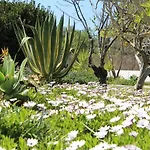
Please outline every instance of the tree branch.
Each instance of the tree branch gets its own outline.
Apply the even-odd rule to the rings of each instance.
[[[54,6],[58,9],[64,14],[73,19],[77,21],[81,21],[72,16],[67,13],[57,6],[56,5]]]
[[[141,52],[141,51],[137,46],[136,48],[135,44],[126,38],[122,36],[122,38],[132,46],[136,51]]]
[[[101,53],[101,66],[104,66],[105,63],[104,62],[106,55],[110,47],[113,43],[118,37],[119,36],[116,36],[112,39],[114,40],[111,40],[109,44],[104,46],[103,51]]]

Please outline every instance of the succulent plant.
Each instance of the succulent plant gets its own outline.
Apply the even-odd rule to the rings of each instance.
[[[62,16],[60,20],[58,25],[56,25],[56,20],[55,16],[52,14],[45,18],[45,21],[41,24],[37,18],[37,20],[35,26],[35,27],[27,25],[32,31],[33,33],[33,37],[31,37],[27,36],[25,28],[26,26],[21,21],[22,27],[21,27],[16,24],[14,24],[14,28],[17,38],[24,53],[28,60],[28,63],[32,71],[37,74],[42,75],[47,81],[51,81],[53,79],[61,78],[63,77],[68,73],[76,59],[78,55],[80,48],[81,44],[80,39],[80,34],[79,36],[78,43],[72,52],[72,47],[71,47],[74,36],[75,27],[75,23],[71,28],[69,20],[68,27],[64,32],[64,16]],[[69,57],[70,58],[72,59],[68,61]]]
[[[13,60],[9,54],[8,54],[4,56],[3,63],[0,67],[0,91],[4,92],[4,95],[6,99],[13,98],[13,97],[17,97],[17,96],[27,92],[25,85],[20,84],[20,83],[23,79],[23,73],[25,65],[26,65],[27,59],[24,59],[24,60],[21,65],[20,68],[19,72],[16,73],[15,70],[15,64]]]

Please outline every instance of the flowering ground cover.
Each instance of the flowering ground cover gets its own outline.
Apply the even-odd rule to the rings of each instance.
[[[17,149],[22,150],[29,150],[27,149],[38,150],[141,150],[150,150],[150,144],[149,142],[150,132],[150,90],[138,91],[134,91],[132,87],[127,86],[123,87],[112,86],[104,87],[100,87],[98,83],[93,82],[86,84],[70,84],[54,85],[52,88],[50,84],[38,88],[38,93],[34,90],[30,90],[28,100],[21,106],[17,106],[8,101],[1,101],[0,112],[0,149],[13,150]],[[11,101],[16,101],[16,99],[11,99]]]

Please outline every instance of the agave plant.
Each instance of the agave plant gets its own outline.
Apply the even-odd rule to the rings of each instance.
[[[14,24],[14,28],[16,35],[24,54],[28,59],[28,63],[30,67],[33,72],[42,76],[48,81],[51,81],[52,79],[61,78],[65,76],[68,73],[76,59],[78,55],[80,48],[80,37],[79,35],[79,40],[77,45],[74,49],[74,51],[73,52],[71,47],[74,35],[75,27],[75,23],[71,28],[69,20],[68,27],[64,33],[64,26],[63,28],[64,20],[64,16],[62,16],[57,27],[56,22],[56,17],[52,14],[45,18],[45,21],[42,23],[37,19],[35,26],[35,27],[27,25],[32,31],[33,33],[33,37],[31,37],[27,36],[25,28],[25,26],[21,21],[22,27],[20,27],[16,24]],[[71,62],[70,60],[68,61],[69,58],[71,58]]]
[[[0,89],[3,93],[4,91],[4,95],[6,99],[13,98],[13,97],[17,97],[17,96],[25,94],[27,91],[25,85],[20,84],[20,81],[24,80],[23,79],[23,73],[25,65],[26,65],[27,59],[24,59],[24,60],[21,65],[20,68],[20,70],[17,74],[15,71],[15,64],[13,60],[9,54],[8,54],[4,56],[3,63],[0,67]]]

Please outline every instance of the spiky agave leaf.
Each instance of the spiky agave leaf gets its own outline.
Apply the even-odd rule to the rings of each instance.
[[[41,22],[37,19],[35,26],[35,27],[31,26],[27,26],[32,30],[33,34],[33,38],[27,36],[25,32],[25,29],[23,23],[21,23],[23,27],[22,26],[22,30],[16,23],[14,26],[15,32],[17,36],[19,42],[25,55],[28,59],[28,63],[32,71],[43,76],[47,81],[49,81],[56,78],[64,76],[71,68],[75,60],[79,50],[78,47],[75,53],[72,61],[70,65],[66,68],[66,64],[68,60],[68,56],[70,55],[70,51],[74,35],[75,29],[75,23],[72,28],[68,22],[68,28],[65,33],[65,37],[64,34],[63,24],[64,22],[64,16],[62,16],[58,25],[57,27],[56,19],[52,13],[51,15],[46,17],[44,22],[40,23]],[[62,42],[65,40],[65,43]]]

